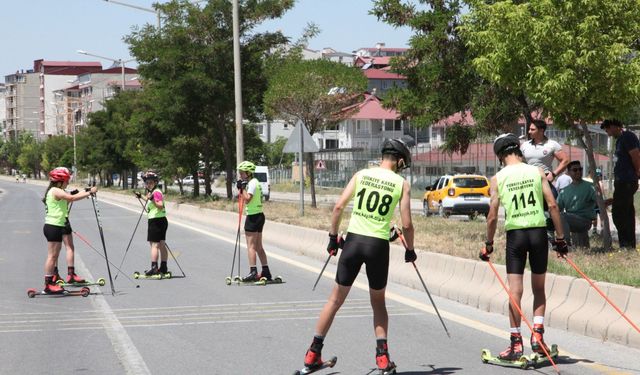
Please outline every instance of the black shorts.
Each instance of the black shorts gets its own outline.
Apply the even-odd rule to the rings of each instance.
[[[517,229],[507,231],[506,236],[506,269],[508,274],[524,274],[525,267],[528,253],[531,272],[535,274],[543,274],[547,272],[548,252],[548,244],[546,228],[539,228]]]
[[[65,234],[65,227],[48,224],[44,224],[43,231],[44,235],[46,238],[48,242],[62,242],[63,235]]]
[[[148,219],[148,230],[147,241],[152,242],[158,242],[166,240],[166,233],[168,226],[168,222],[165,216],[160,218]]]
[[[246,216],[244,228],[245,232],[253,232],[262,233],[265,222],[265,217],[263,213],[257,213],[259,214],[248,215]]]
[[[380,290],[386,287],[388,278],[389,258],[389,241],[383,239],[356,234],[348,233],[345,242],[338,264],[335,281],[340,285],[345,286],[352,286],[360,270],[362,264],[366,264],[366,272],[370,289],[376,290]]]
[[[63,234],[66,235],[70,235],[72,234],[72,230],[70,222],[68,218],[66,220],[64,229]]]

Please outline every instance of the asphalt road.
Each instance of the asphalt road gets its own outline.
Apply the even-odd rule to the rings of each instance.
[[[142,220],[122,268],[125,272],[115,282],[116,295],[112,297],[109,286],[94,289],[89,297],[27,298],[26,289],[42,287],[46,244],[42,231],[44,209],[40,200],[44,192],[44,187],[0,181],[0,239],[0,277],[2,281],[0,313],[0,374],[290,374],[301,367],[304,354],[311,340],[316,319],[331,289],[334,266],[330,265],[314,293],[311,289],[322,263],[265,244],[272,273],[283,276],[286,284],[265,286],[226,286],[224,280],[229,273],[234,249],[235,234],[193,224],[170,221],[167,241],[187,276],[168,280],[129,280],[125,277],[149,267],[149,250],[146,241],[146,220]],[[449,340],[431,308],[426,293],[391,284],[388,289],[388,305],[390,320],[389,342],[391,355],[401,374],[511,374],[520,370],[482,364],[479,357],[482,347],[499,353],[507,344],[507,317],[482,312],[441,298],[434,298],[452,336]],[[375,345],[365,276],[361,275],[336,320],[325,342],[324,356],[338,355],[337,366],[320,374],[373,374]],[[563,374],[640,374],[640,351],[549,328],[545,339],[560,346],[559,368]],[[72,205],[71,222],[74,229],[100,252],[95,252],[76,236],[76,268],[86,278],[108,277],[91,200],[83,200]],[[119,266],[140,211],[131,210],[101,202],[98,192],[98,202],[109,258]],[[556,373],[551,366],[533,370],[544,375]],[[62,255],[60,261],[61,274],[66,277],[66,261]],[[242,248],[242,274],[246,272],[246,254]],[[173,261],[168,265],[175,275],[181,274]]]

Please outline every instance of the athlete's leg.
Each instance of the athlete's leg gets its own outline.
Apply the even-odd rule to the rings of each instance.
[[[246,232],[245,230],[245,234],[247,245],[249,267],[256,267],[257,257],[257,249],[259,237],[257,232]]]
[[[168,258],[168,252],[165,240],[160,240],[162,241],[157,242],[157,246],[160,257],[160,259],[162,262],[166,262]],[[156,259],[157,261],[157,256]]]
[[[159,242],[152,242],[150,241],[151,261],[157,263],[158,261],[160,249],[159,251]]]
[[[544,316],[545,314],[546,303],[545,284],[546,274],[539,274],[531,273],[531,283],[533,298],[533,310],[534,316]]]
[[[371,304],[373,312],[373,316],[374,330],[376,338],[380,339],[385,338],[386,340],[388,329],[388,314],[386,306],[385,294],[386,288],[384,288],[379,290],[369,289],[370,299]]]
[[[334,317],[344,302],[349,293],[351,286],[343,286],[336,283],[330,296],[323,308],[318,319],[315,330],[315,335],[322,337],[326,336],[332,324]]]
[[[513,299],[517,304],[518,307],[521,308],[521,301],[523,293],[523,274],[507,274],[507,278],[509,291]],[[512,304],[510,299],[509,307],[509,311],[510,327],[520,327],[521,323],[521,317],[518,311]]]
[[[63,242],[65,246],[66,250],[66,254],[67,266],[70,267],[74,267],[74,259],[75,261],[74,253],[75,255],[74,248],[74,244],[72,235],[68,235],[66,234],[64,235],[63,236]]]
[[[52,242],[48,241],[47,244],[48,253],[44,269],[45,275],[53,275],[55,267],[56,267],[60,251],[62,246],[62,242]]]
[[[255,233],[254,241],[255,251],[256,252],[261,264],[263,267],[268,265],[268,262],[266,253],[263,247],[262,240],[262,233],[260,232],[256,232],[258,233]]]

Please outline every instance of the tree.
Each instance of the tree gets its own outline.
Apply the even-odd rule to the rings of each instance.
[[[340,111],[351,105],[361,98],[361,93],[366,89],[367,81],[365,76],[358,69],[338,63],[325,60],[309,60],[285,59],[280,67],[270,76],[268,89],[264,97],[265,109],[268,116],[280,118],[292,124],[302,123],[312,135],[316,132],[351,115],[350,111]],[[312,207],[316,207],[313,154],[309,154],[307,158],[307,168],[310,174],[312,203]]]
[[[42,144],[36,141],[30,133],[20,135],[20,153],[17,159],[17,163],[21,171],[31,174],[35,176],[39,175],[41,169],[40,165],[42,160]]]
[[[636,0],[571,0],[557,1],[535,0],[523,2],[488,2],[481,0],[472,0],[470,4],[470,11],[461,30],[468,46],[474,51],[473,66],[481,76],[501,87],[512,90],[515,86],[527,97],[539,103],[547,116],[553,118],[555,124],[575,130],[588,155],[590,169],[594,177],[595,161],[591,136],[586,126],[608,117],[623,117],[632,115],[640,103],[640,58],[638,54],[640,27],[640,9]],[[600,194],[597,195],[604,227],[604,248],[610,250],[611,242],[608,220]]]
[[[210,0],[203,9],[186,1],[175,0],[156,7],[166,16],[162,29],[158,30],[148,25],[125,38],[130,45],[132,54],[139,63],[139,72],[145,83],[145,94],[155,99],[150,105],[156,114],[140,121],[157,129],[156,135],[147,137],[154,149],[169,153],[180,153],[180,159],[186,160],[178,166],[197,176],[200,159],[205,163],[205,169],[211,169],[211,165],[215,164],[214,155],[222,155],[228,177],[234,174],[235,164],[233,140],[235,136],[234,118],[235,114],[233,69],[232,8],[228,0]],[[265,58],[273,48],[286,42],[286,38],[279,32],[253,33],[256,26],[265,20],[279,17],[293,6],[293,0],[269,0],[263,1],[245,0],[240,2],[240,27],[244,117],[253,121],[262,109],[262,96],[267,87],[264,72]],[[227,178],[227,197],[232,197],[231,179]],[[194,195],[198,194],[199,187],[196,178],[194,186]],[[181,139],[181,144],[172,144],[174,139]],[[192,153],[190,159],[186,152]]]
[[[475,123],[474,129],[469,129],[467,125],[457,124],[448,129],[443,150],[450,153],[458,151],[465,153],[470,142],[477,137],[486,134],[496,134],[508,128],[518,119],[519,113],[516,94],[495,85],[479,76],[470,64],[472,56],[460,35],[458,28],[460,24],[464,2],[457,0],[420,0],[418,5],[397,0],[375,0],[371,13],[383,21],[395,27],[409,27],[415,31],[410,40],[410,47],[406,54],[391,60],[393,70],[407,78],[407,87],[391,89],[385,97],[385,106],[394,108],[410,119],[413,126],[426,127],[455,114],[471,112]]]
[[[47,171],[60,166],[65,166],[69,168],[73,165],[73,139],[66,136],[60,135],[58,136],[53,136],[49,138],[44,142],[41,166],[45,171]]]

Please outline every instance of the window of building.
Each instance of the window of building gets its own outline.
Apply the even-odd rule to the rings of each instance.
[[[366,120],[356,120],[356,134],[369,134],[369,128],[368,124]]]
[[[260,124],[257,124],[255,127],[256,131],[259,135],[263,135],[264,133],[264,125]]]
[[[337,145],[339,144],[338,140],[334,139],[325,139],[325,148],[328,149],[336,149],[340,146]]]
[[[385,131],[401,131],[402,129],[402,121],[400,120],[385,120]]]

